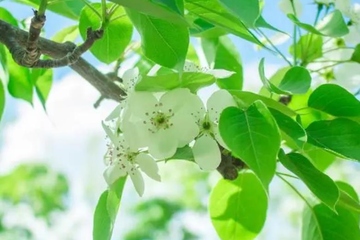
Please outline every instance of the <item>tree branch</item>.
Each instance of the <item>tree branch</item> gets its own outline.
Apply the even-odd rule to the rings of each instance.
[[[104,74],[99,71],[93,66],[84,59],[80,57],[75,63],[69,66],[86,80],[97,89],[104,98],[112,99],[119,102],[126,93],[117,85],[109,78]],[[23,48],[27,46],[28,36],[28,32],[22,30],[4,21],[0,20],[0,43],[4,44],[8,48],[10,52],[14,51],[13,48],[19,47],[19,46]],[[40,37],[37,43],[38,48],[41,49],[41,53],[55,59],[60,59],[65,57],[73,52],[77,45],[71,42],[59,43]]]

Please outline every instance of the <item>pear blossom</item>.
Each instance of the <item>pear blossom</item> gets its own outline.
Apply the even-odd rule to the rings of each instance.
[[[236,72],[226,70],[224,69],[217,69],[201,68],[194,63],[190,61],[185,61],[184,68],[184,72],[200,72],[214,76],[216,78],[225,78],[229,77],[235,73]]]
[[[139,75],[139,69],[137,68],[132,68],[125,71],[122,77],[122,87],[125,92],[126,92],[127,96],[124,97],[121,101],[105,119],[105,121],[114,121],[115,123],[115,128],[118,130],[120,128],[121,120],[120,116],[122,111],[126,105],[127,99],[127,98],[131,93],[135,91],[135,86],[137,82],[141,80],[141,75]]]
[[[343,15],[347,17],[351,20],[351,25],[347,28],[349,29],[349,33],[343,37],[348,42],[353,44],[357,44],[359,39],[360,31],[360,5],[359,3],[355,3],[352,5],[350,0],[334,0],[335,8],[342,12]]]
[[[123,119],[122,128],[124,134],[131,144],[140,148],[147,147],[150,154],[157,159],[163,159],[168,158],[174,155],[178,147],[183,147],[192,141],[199,134],[199,128],[192,114],[200,109],[202,103],[198,96],[191,93],[189,89],[179,88],[167,92],[158,99],[150,92],[133,92],[128,99],[128,104],[125,110]]]
[[[210,97],[207,102],[207,110],[198,111],[196,116],[200,127],[200,132],[198,136],[195,141],[193,148],[192,147],[195,162],[204,170],[208,171],[215,170],[219,165],[221,161],[221,153],[219,148],[218,143],[225,148],[228,148],[222,139],[220,135],[218,125],[221,112],[227,107],[232,106],[237,106],[232,96],[225,90],[219,90],[214,93]]]
[[[113,132],[108,126],[103,123],[103,127],[107,135],[110,139],[110,143],[108,146],[108,150],[104,158],[107,168],[104,173],[104,177],[106,181],[109,185],[113,184],[117,179],[124,176],[129,175],[136,190],[139,195],[142,196],[144,192],[144,181],[141,173],[139,169],[146,174],[151,178],[157,181],[162,181],[158,173],[158,168],[157,164],[153,158],[146,153],[135,150],[132,149],[126,140],[123,134],[118,134]]]

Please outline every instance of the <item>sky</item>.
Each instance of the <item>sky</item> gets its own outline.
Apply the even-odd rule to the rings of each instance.
[[[6,106],[3,118],[0,124],[0,174],[8,172],[19,164],[26,162],[41,162],[66,175],[70,183],[69,210],[60,216],[52,229],[47,228],[44,222],[31,217],[31,210],[22,205],[10,211],[7,217],[8,224],[14,224],[20,222],[30,225],[36,234],[36,239],[45,240],[50,236],[55,239],[91,239],[92,220],[93,210],[99,196],[106,187],[102,174],[105,168],[102,160],[106,149],[105,135],[101,127],[101,122],[116,105],[114,102],[105,100],[98,109],[93,109],[93,104],[100,95],[97,91],[78,75],[66,67],[55,71],[54,83],[47,104],[47,113],[44,112],[39,101],[34,101],[34,108],[27,103],[7,96]],[[258,239],[287,239],[300,231],[290,224],[287,229],[279,226],[286,226],[289,214],[300,214],[302,202],[280,183],[276,179],[271,186],[272,198],[269,216],[264,229]],[[158,183],[146,178],[146,186],[145,195],[142,199],[137,196],[131,184],[126,184],[125,193],[115,229],[115,236],[119,236],[125,231],[131,228],[131,223],[135,221],[125,211],[133,206],[134,201],[145,201],[155,196],[161,196],[165,197],[171,194],[176,194],[175,180],[169,176],[164,178],[163,183]],[[241,54],[244,65],[244,89],[249,90],[255,90],[260,88],[260,82],[257,71],[259,59],[264,55],[267,59],[266,71],[269,76],[285,64],[274,55],[254,50],[256,48],[251,44],[232,36],[233,40]],[[218,239],[212,227],[208,216],[199,216],[191,212],[186,212],[179,221],[187,224],[196,231],[201,233],[202,239],[214,240]],[[277,6],[278,1],[268,0],[264,11],[264,16],[269,22],[285,31],[292,31],[291,24],[284,24],[285,17],[279,10]],[[45,29],[48,38],[64,27],[75,23],[62,17],[49,13]],[[5,7],[20,19],[31,16],[32,12],[31,8],[21,6],[8,1],[0,2],[0,7]],[[330,169],[331,174],[339,179],[347,176],[356,176],[356,168],[346,165],[342,175],[337,176],[338,172],[334,169]],[[314,10],[309,0],[303,2],[304,7],[303,12],[305,20],[311,21],[309,16]],[[110,68],[98,62],[88,53],[83,56],[100,69],[106,70]],[[178,165],[161,166],[161,173],[172,172]],[[349,180],[360,189],[360,178],[353,177]],[[214,173],[210,179],[218,179],[218,175]],[[300,224],[298,220],[291,219],[296,226]],[[290,42],[281,47],[286,50]],[[128,224],[121,224],[124,218]],[[217,180],[209,180],[214,184]],[[183,166],[190,168],[195,166]]]

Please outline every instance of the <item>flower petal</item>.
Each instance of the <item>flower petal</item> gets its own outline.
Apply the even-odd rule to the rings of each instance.
[[[141,76],[139,74],[139,70],[136,66],[136,68],[129,69],[124,72],[123,77],[122,76],[124,86],[127,92],[134,90],[136,84]]]
[[[206,171],[210,171],[214,170],[220,165],[221,159],[221,155],[220,150],[216,142],[213,138],[208,135],[203,135],[195,141],[195,143],[193,147],[193,152],[195,161],[200,167],[201,168]]]
[[[209,74],[215,77],[216,78],[225,78],[229,77],[235,73],[236,72],[226,70],[224,69],[208,69],[210,70],[205,70],[204,73]]]
[[[161,178],[158,172],[159,169],[157,164],[153,158],[146,154],[142,153],[141,153],[136,156],[135,161],[136,162],[138,163],[141,170],[151,178],[157,181],[161,181]]]
[[[219,119],[221,112],[226,108],[230,106],[236,106],[236,103],[232,96],[228,91],[224,90],[221,90],[214,92],[210,97],[207,102],[207,108],[209,115],[209,120],[217,123]]]
[[[158,101],[154,95],[152,93],[148,92],[133,92],[128,98],[128,107],[127,105],[126,111],[128,111],[132,114],[143,119],[147,119],[148,117],[146,114],[157,110],[156,106],[158,105]]]
[[[122,107],[119,103],[119,105],[117,105],[113,111],[106,117],[105,121],[109,121],[120,117],[121,109],[122,111]]]
[[[110,126],[108,126],[102,121],[101,123],[104,130],[107,135],[113,144],[116,144],[117,142],[117,138],[115,134],[109,127]]]
[[[177,139],[178,143],[177,147],[183,147],[187,144],[194,140],[195,137],[198,136],[200,130],[195,118],[194,118],[190,115],[180,114],[176,114],[171,120],[172,125],[171,129],[173,137]]]
[[[192,97],[192,94],[191,94],[189,89],[183,88],[178,88],[169,91],[162,95],[159,101],[161,104],[161,111],[162,109],[164,113],[167,113],[170,108],[172,112],[178,112],[182,107],[186,105],[186,101],[188,97]]]
[[[112,184],[119,178],[126,175],[127,173],[124,169],[119,166],[121,165],[115,164],[110,166],[104,171],[104,172],[103,176],[108,185],[110,185]]]
[[[194,63],[190,61],[185,61],[184,67],[183,70],[185,72],[200,72],[200,68]]]
[[[155,133],[151,134],[152,138],[149,142],[148,150],[149,152],[154,158],[159,159],[163,159],[171,157],[175,154],[178,145],[177,136],[173,135],[171,131],[162,129],[160,129]]]
[[[225,143],[222,138],[220,134],[218,125],[217,124],[213,124],[212,129],[214,136],[215,139],[218,143],[220,145],[226,149],[230,150],[229,149],[229,148]]]
[[[148,130],[145,125],[141,122],[137,122],[123,121],[122,124],[122,130],[127,143],[130,148],[130,151],[135,152],[140,148],[147,147],[148,143],[152,139],[149,139],[149,134]]]
[[[129,173],[130,176],[134,186],[136,190],[140,197],[141,196],[142,196],[144,192],[144,181],[142,176],[139,170],[135,167],[133,167],[131,171]]]

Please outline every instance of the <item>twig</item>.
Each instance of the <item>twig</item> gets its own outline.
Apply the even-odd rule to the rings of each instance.
[[[83,58],[79,57],[79,59],[73,64],[69,66],[97,89],[104,98],[112,99],[119,102],[121,101],[122,97],[126,95],[124,91],[112,81],[104,74],[98,71],[95,67],[90,64],[85,60]],[[0,43],[4,44],[11,52],[14,47],[20,47],[24,50],[27,44],[28,32],[22,30],[4,21],[0,20]],[[59,43],[46,39],[39,37],[38,42],[38,48],[41,49],[41,53],[55,59],[61,58],[72,52],[75,48],[75,44],[70,42],[63,43]]]

